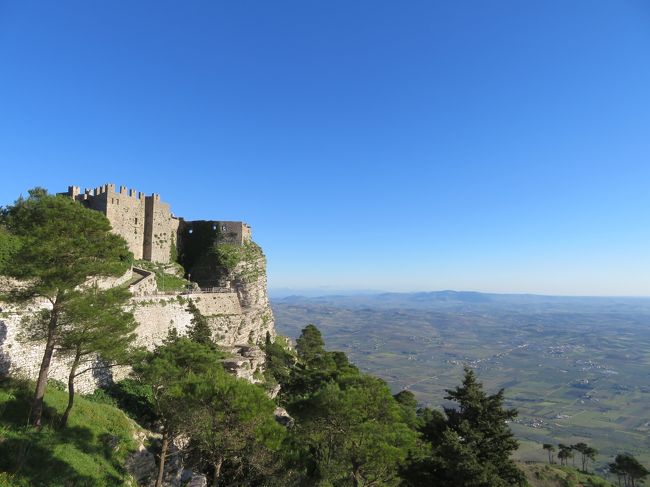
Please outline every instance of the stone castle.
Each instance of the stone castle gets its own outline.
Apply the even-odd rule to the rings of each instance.
[[[242,245],[252,240],[251,229],[246,223],[230,221],[186,221],[173,215],[168,204],[161,201],[160,195],[155,193],[149,196],[121,185],[118,192],[114,184],[105,184],[97,188],[85,189],[82,193],[79,187],[69,185],[67,193],[58,193],[69,196],[89,208],[103,213],[108,219],[114,231],[125,239],[135,259],[139,259],[159,263],[169,263],[173,258],[173,248],[180,246],[192,235],[194,226],[199,224],[212,226],[215,232],[219,234],[221,241]]]
[[[99,280],[98,284],[103,288],[127,284],[132,295],[129,307],[139,325],[136,331],[138,344],[151,349],[162,342],[172,328],[182,335],[191,324],[192,316],[186,306],[190,300],[207,319],[213,332],[213,339],[232,357],[223,364],[238,375],[252,381],[258,381],[264,366],[264,354],[260,348],[268,334],[273,340],[276,334],[266,286],[266,260],[260,248],[252,241],[251,228],[243,222],[209,220],[189,221],[174,216],[167,203],[162,202],[158,194],[147,195],[121,186],[117,192],[113,183],[82,191],[73,185],[60,195],[70,197],[91,209],[102,212],[110,222],[113,231],[125,239],[136,260],[134,266],[124,275],[117,278]],[[20,340],[21,321],[26,315],[50,306],[46,300],[36,300],[26,306],[0,302],[0,376],[8,374],[36,378],[43,346]],[[85,374],[79,378],[78,390],[89,393],[98,385],[112,379],[116,380],[128,374],[128,369],[115,368],[103,374]],[[215,247],[226,244],[239,250],[240,259],[234,267],[225,269],[212,259]],[[172,291],[158,287],[161,273],[180,279],[184,277],[193,282],[185,288]],[[55,356],[50,371],[50,378],[64,381],[67,376],[67,360]],[[13,285],[0,277],[0,290]]]

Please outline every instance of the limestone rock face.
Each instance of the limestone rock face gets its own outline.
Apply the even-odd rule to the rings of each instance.
[[[267,334],[274,340],[276,335],[273,315],[268,298],[266,282],[266,260],[260,248],[252,244],[252,250],[231,272],[226,281],[229,286],[204,292],[196,289],[186,292],[159,294],[156,290],[154,276],[138,269],[129,271],[126,275],[116,279],[102,281],[103,288],[131,282],[132,297],[129,306],[139,325],[137,329],[137,344],[151,350],[161,343],[172,328],[183,336],[191,323],[192,315],[188,310],[188,302],[192,301],[208,321],[213,331],[213,340],[233,355],[223,363],[234,374],[252,382],[259,382],[264,369],[264,354],[260,347],[265,341]],[[0,375],[13,375],[36,379],[45,344],[20,341],[21,320],[25,317],[51,305],[46,301],[36,301],[28,305],[18,306],[0,302]],[[76,383],[79,393],[90,393],[97,387],[128,376],[129,368],[115,367],[110,369],[97,369],[79,376]],[[48,377],[66,383],[69,368],[67,361],[55,354]],[[4,288],[17,283],[4,280]]]
[[[193,474],[190,479],[186,485],[188,487],[206,487],[207,485],[207,479],[205,475],[201,474]]]
[[[275,418],[277,422],[287,428],[291,428],[294,426],[295,422],[294,418],[289,415],[285,408],[277,407],[274,412]]]
[[[267,291],[266,260],[260,249],[250,258],[242,260],[230,273],[229,280],[236,290],[242,313],[238,316],[216,315],[210,316],[211,323],[216,333],[217,342],[224,345],[249,344],[261,344],[265,342],[267,331],[273,340],[276,336],[273,315],[270,305]]]
[[[240,378],[247,380],[252,383],[259,383],[261,380],[265,362],[265,353],[260,347],[252,345],[239,345],[232,347],[224,347],[224,351],[229,352],[233,357],[223,360],[224,367],[230,372]]]
[[[153,477],[155,476],[156,468],[156,461],[153,453],[145,449],[135,452],[127,457],[125,465],[126,469],[139,485],[143,484]]]

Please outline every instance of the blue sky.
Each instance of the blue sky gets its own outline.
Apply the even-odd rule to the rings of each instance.
[[[189,218],[245,219],[268,255],[270,287],[408,290],[451,289],[559,294],[650,295],[650,3],[643,1],[375,1],[242,1],[232,2],[67,2],[0,2],[0,205],[38,184],[57,192],[72,184],[88,187],[110,182],[161,194],[178,215]]]

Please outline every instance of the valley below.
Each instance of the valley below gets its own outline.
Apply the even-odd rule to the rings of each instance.
[[[587,443],[600,450],[595,466],[601,470],[619,452],[629,452],[645,464],[650,463],[650,298],[581,298],[445,292],[404,294],[393,293],[362,296],[284,297],[272,301],[278,332],[295,339],[306,324],[314,324],[322,331],[328,349],[344,351],[362,370],[382,377],[395,393],[405,389],[412,391],[422,405],[437,407],[445,404],[445,390],[459,385],[465,365],[474,368],[489,394],[505,387],[506,405],[519,409],[519,416],[510,426],[521,443],[517,456],[524,461],[545,461],[547,454],[541,447],[542,443]]]

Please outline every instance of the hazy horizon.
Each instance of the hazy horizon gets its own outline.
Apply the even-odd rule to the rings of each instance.
[[[286,297],[305,297],[310,298],[340,296],[364,296],[386,294],[402,294],[406,295],[413,294],[458,293],[471,293],[491,295],[534,296],[540,297],[577,298],[617,298],[640,299],[650,299],[650,295],[602,295],[556,294],[529,292],[499,292],[465,289],[425,289],[403,290],[371,289],[364,289],[344,288],[332,286],[323,286],[321,287],[306,288],[294,287],[269,287],[269,296],[273,299],[280,299]]]

